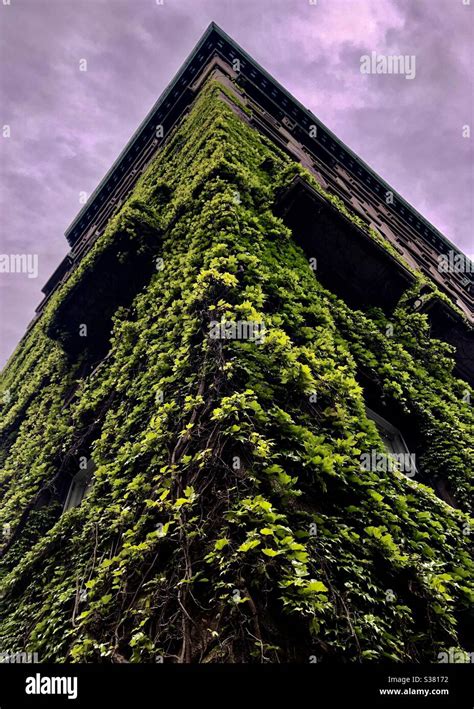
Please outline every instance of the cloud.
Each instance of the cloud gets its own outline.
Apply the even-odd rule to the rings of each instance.
[[[313,6],[306,0],[167,0],[161,6],[152,0],[21,0],[0,8],[3,23],[2,76],[0,88],[1,124],[11,124],[12,138],[0,141],[2,166],[0,188],[3,229],[0,252],[38,253],[41,274],[37,280],[16,278],[0,282],[0,308],[2,319],[0,362],[5,361],[24,332],[41,297],[40,289],[68,249],[63,233],[81,207],[80,192],[91,193],[210,22],[214,20],[332,130],[434,224],[465,251],[472,252],[473,203],[472,140],[462,138],[462,125],[472,124],[472,78],[471,8],[456,0],[320,0]],[[416,54],[417,72],[414,82],[392,75],[361,75],[360,56],[373,50],[384,54]],[[87,59],[87,72],[78,71],[80,59]]]

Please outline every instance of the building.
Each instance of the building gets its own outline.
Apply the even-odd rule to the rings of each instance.
[[[71,250],[45,285],[43,302],[4,373],[2,425],[3,620],[0,624],[0,649],[37,652],[42,659],[208,662],[359,660],[433,661],[450,649],[470,653],[473,627],[469,514],[472,504],[472,444],[473,318],[472,263],[213,23],[66,232]],[[33,590],[26,580],[39,579]]]

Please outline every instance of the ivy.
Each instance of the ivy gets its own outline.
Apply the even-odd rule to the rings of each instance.
[[[53,297],[8,364],[3,376],[1,507],[0,524],[21,532],[1,561],[0,646],[12,651],[38,651],[41,661],[152,661],[160,656],[170,661],[200,662],[346,660],[432,661],[449,648],[470,651],[467,628],[472,624],[473,565],[470,549],[472,489],[472,413],[464,395],[468,386],[453,375],[453,348],[431,337],[427,317],[410,311],[409,300],[424,284],[420,275],[413,292],[404,295],[389,322],[380,310],[354,311],[318,283],[297,240],[274,214],[276,193],[299,172],[311,183],[313,178],[232,111],[233,93],[210,83],[65,285]],[[86,375],[48,333],[65,302],[106,251],[117,243],[140,251],[163,263],[129,306],[116,309],[108,357],[94,373]],[[383,401],[405,413],[416,428],[420,444],[419,467],[424,480],[440,474],[450,482],[460,509],[452,509],[416,476],[360,469],[361,453],[384,447],[374,424],[366,417],[361,371],[375,383]],[[41,490],[50,488],[86,434],[93,438],[94,486],[80,506],[58,516],[58,506],[44,509],[40,516],[28,512]],[[251,321],[266,325],[262,341],[210,338],[210,322]],[[335,197],[324,195],[351,219],[357,221]],[[149,243],[148,235],[160,232],[160,242]],[[393,324],[394,337],[386,338],[387,324]]]

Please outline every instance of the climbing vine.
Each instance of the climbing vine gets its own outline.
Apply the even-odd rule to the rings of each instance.
[[[472,416],[465,384],[453,375],[452,348],[431,338],[426,316],[411,311],[407,292],[389,320],[380,310],[354,311],[319,284],[294,236],[274,213],[275,193],[303,169],[238,118],[218,85],[210,83],[66,285],[55,295],[4,371],[1,439],[4,443],[0,523],[8,532],[0,566],[2,577],[0,649],[37,651],[42,661],[96,661],[253,662],[329,660],[432,661],[448,647],[472,651],[473,600],[470,505],[472,501]],[[146,235],[153,231],[162,235],[149,256],[160,263],[146,287],[114,315],[108,358],[92,373],[81,377],[81,354],[74,360],[48,332],[63,304],[101,256],[126,232],[126,249],[147,250]],[[424,480],[444,475],[456,495],[457,510],[439,499],[429,485],[396,471],[361,470],[361,454],[372,449],[385,450],[378,431],[366,412],[360,373],[370,377],[383,400],[411,417],[420,442],[419,468]],[[34,505],[46,488],[52,495],[66,465],[87,439],[95,466],[92,489],[79,506],[59,515],[57,504]],[[259,340],[210,338],[211,322],[257,322],[265,335]]]

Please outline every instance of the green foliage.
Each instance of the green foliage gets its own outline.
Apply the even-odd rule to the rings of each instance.
[[[3,501],[0,522],[14,529],[38,491],[50,484],[64,459],[93,423],[96,427],[92,456],[96,466],[92,490],[79,507],[38,526],[29,517],[21,538],[1,562],[4,594],[1,601],[0,648],[37,651],[42,661],[152,660],[159,656],[182,661],[308,661],[309,656],[347,660],[430,661],[450,646],[469,650],[465,627],[472,626],[473,564],[469,549],[471,410],[462,398],[467,385],[453,377],[451,348],[431,338],[425,316],[411,313],[403,298],[392,319],[394,337],[386,338],[387,319],[381,312],[355,312],[319,285],[291,234],[273,212],[275,191],[302,169],[236,116],[213,83],[204,92],[70,280],[49,304],[6,368],[2,390],[11,392],[2,414],[2,433],[9,433],[0,480]],[[164,264],[130,306],[115,313],[109,357],[95,374],[81,379],[74,399],[65,405],[66,392],[78,376],[80,361],[72,366],[58,344],[44,334],[62,301],[118,235],[127,232],[141,250],[146,247],[145,234],[158,227],[164,236],[158,252]],[[410,416],[420,436],[420,471],[447,477],[462,509],[454,509],[438,499],[430,488],[397,472],[361,471],[360,454],[383,445],[374,426],[366,417],[359,372],[376,381],[381,398]],[[210,339],[207,331],[211,320],[249,320],[266,324],[264,341]]]

